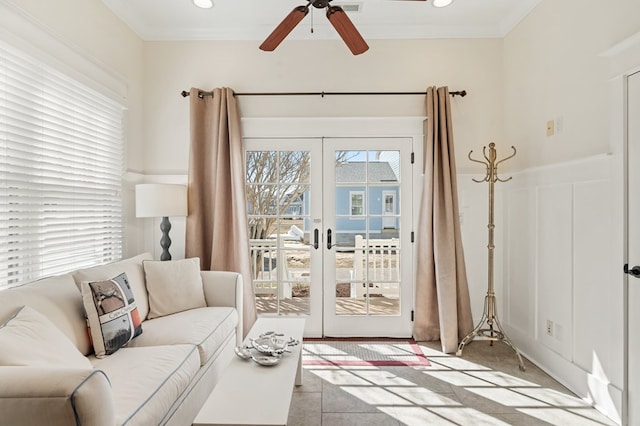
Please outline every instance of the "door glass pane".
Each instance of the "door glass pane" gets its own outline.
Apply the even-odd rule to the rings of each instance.
[[[400,315],[400,222],[399,218],[400,158],[399,151],[336,151],[335,196],[336,305],[335,310],[336,315]]]
[[[336,182],[345,183],[360,183],[366,181],[366,160],[367,151],[337,151],[335,156],[336,162],[335,172],[336,176]]]
[[[249,219],[249,228],[252,270],[255,287],[256,303],[259,314],[309,314],[310,278],[310,261],[309,231],[311,222],[309,207],[310,195],[310,153],[306,151],[281,151],[246,151],[246,195]]]

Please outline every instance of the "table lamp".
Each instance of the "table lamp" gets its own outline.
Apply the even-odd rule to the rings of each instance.
[[[188,212],[187,203],[187,189],[186,185],[174,184],[138,184],[135,188],[136,216],[141,218],[150,217],[162,217],[160,228],[162,232],[162,236],[160,243],[163,250],[160,260],[171,260],[171,255],[168,251],[172,241],[169,236],[169,232],[171,228],[169,217],[187,216]]]

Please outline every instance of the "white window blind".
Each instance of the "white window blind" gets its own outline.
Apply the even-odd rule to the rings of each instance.
[[[86,87],[4,43],[0,42],[0,288],[13,286],[36,279],[122,258],[123,221],[121,192],[123,169],[123,107],[116,102]]]

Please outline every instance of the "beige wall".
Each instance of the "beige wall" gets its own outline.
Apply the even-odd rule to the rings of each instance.
[[[640,30],[640,2],[633,0],[606,2],[563,1],[545,0],[518,26],[504,38],[504,124],[505,138],[520,149],[520,155],[514,160],[519,169],[562,162],[610,152],[609,129],[609,111],[608,60],[599,54]],[[546,121],[560,118],[562,130],[551,137],[546,137]]]
[[[467,89],[469,95],[464,98],[455,97],[452,106],[454,116],[459,169],[469,168],[466,152],[470,149],[478,149],[489,142],[502,140],[502,41],[498,39],[478,40],[424,40],[370,41],[371,49],[365,54],[354,58],[340,41],[286,41],[273,53],[262,52],[257,48],[258,42],[147,42],[144,49],[145,91],[144,118],[146,156],[145,173],[158,174],[186,173],[188,165],[188,100],[181,97],[180,92],[193,86],[208,90],[220,86],[229,86],[237,92],[346,91],[424,91],[428,85],[448,85],[451,90]],[[240,97],[241,114],[245,117],[269,117],[316,116],[329,117],[422,116],[426,115],[423,96],[399,97]]]

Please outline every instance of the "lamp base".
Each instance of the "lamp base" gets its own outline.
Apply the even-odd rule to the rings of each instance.
[[[172,242],[169,236],[169,232],[171,228],[171,224],[168,217],[164,216],[162,219],[160,226],[162,233],[162,237],[160,241],[160,244],[163,250],[163,251],[159,260],[164,261],[171,260],[171,255],[169,252],[169,248]]]

